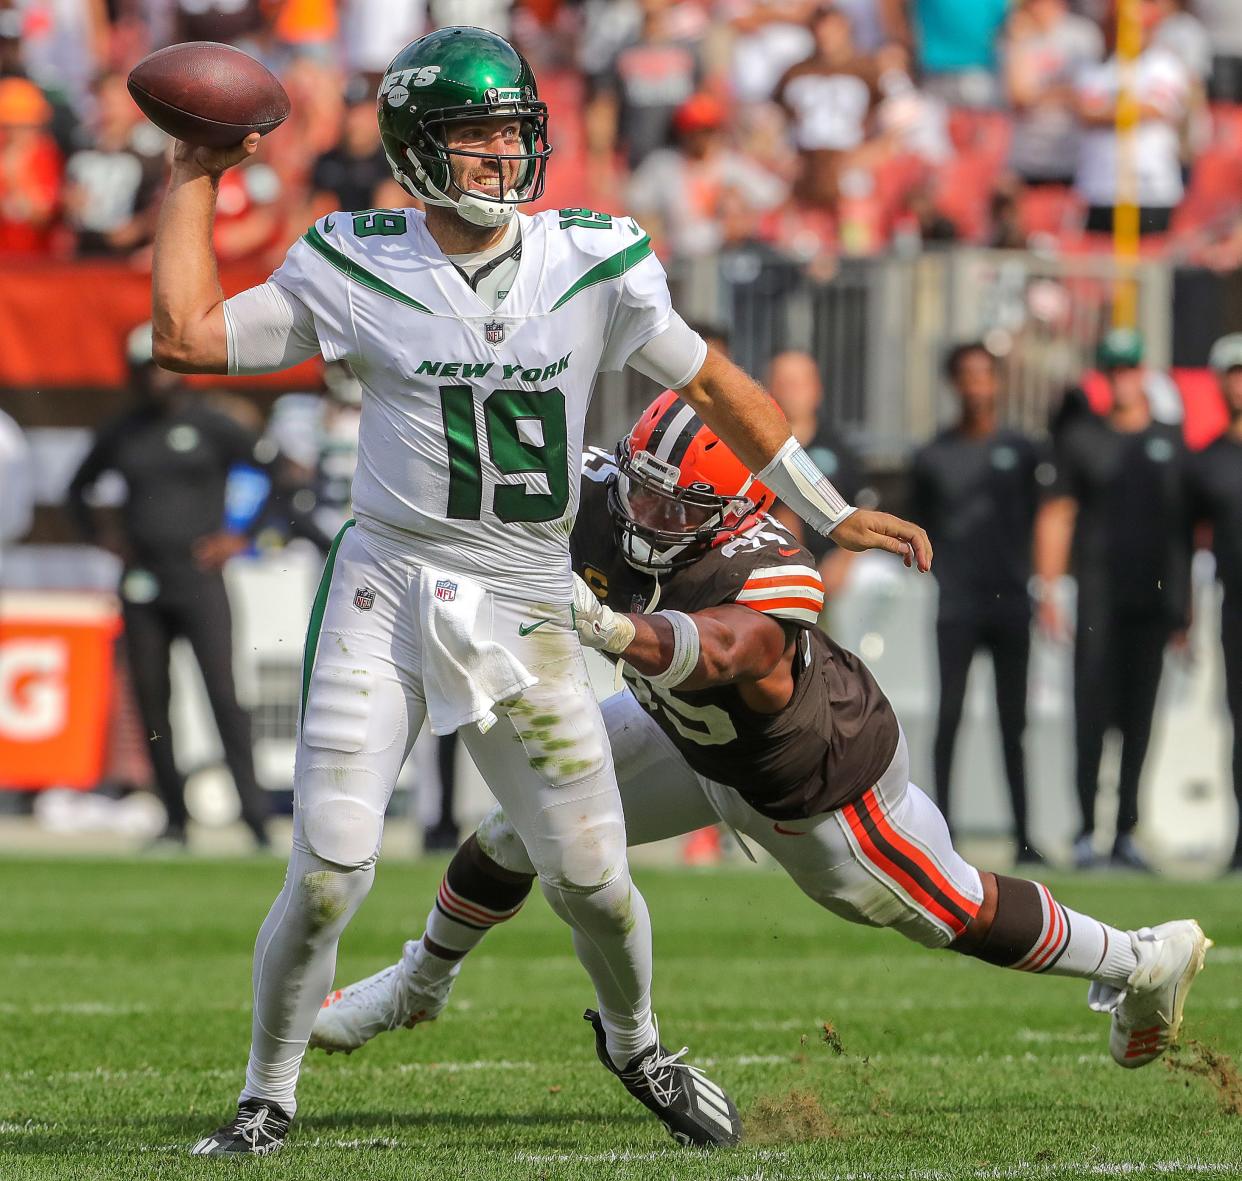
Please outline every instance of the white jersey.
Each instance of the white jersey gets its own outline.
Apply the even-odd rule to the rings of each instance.
[[[353,511],[363,527],[398,533],[426,563],[478,578],[500,595],[570,598],[569,537],[578,504],[577,470],[589,400],[598,372],[621,369],[633,353],[666,328],[673,316],[666,278],[647,237],[633,220],[578,210],[521,215],[522,258],[511,290],[494,310],[475,293],[429,235],[422,213],[411,209],[329,214],[310,228],[271,278],[310,309],[323,358],[348,360],[363,386],[358,465],[353,487]]]

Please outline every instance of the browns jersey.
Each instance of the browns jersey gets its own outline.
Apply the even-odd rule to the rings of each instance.
[[[861,659],[832,642],[816,625],[825,597],[813,559],[781,524],[768,517],[736,537],[708,551],[701,559],[658,578],[626,564],[617,544],[606,500],[617,469],[610,454],[593,448],[584,454],[580,508],[571,538],[573,568],[613,610],[638,613],[668,608],[689,613],[736,602],[778,620],[797,644],[793,670],[795,686],[791,701],[775,715],[750,710],[732,685],[690,691],[657,688],[623,664],[628,687],[698,774],[735,788],[752,807],[775,820],[802,818],[839,808],[864,794],[888,767],[898,742],[898,722],[890,705]]]

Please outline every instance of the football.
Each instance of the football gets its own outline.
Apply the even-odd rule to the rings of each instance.
[[[233,46],[212,42],[187,42],[167,47],[147,55],[128,76],[128,89],[136,104],[151,122],[173,137],[195,145],[218,148],[236,145],[252,131],[264,135],[278,127],[290,114],[290,100],[279,80],[260,62]]]

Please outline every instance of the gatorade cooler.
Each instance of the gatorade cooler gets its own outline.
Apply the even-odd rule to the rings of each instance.
[[[100,779],[113,686],[114,642],[121,626],[117,603],[112,595],[57,592],[0,594],[0,787],[29,789],[55,786],[88,789]]]

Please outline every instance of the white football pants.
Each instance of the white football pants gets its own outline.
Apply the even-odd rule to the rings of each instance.
[[[960,935],[977,912],[984,896],[979,873],[954,850],[945,820],[932,801],[909,780],[909,758],[903,733],[889,768],[859,802],[804,820],[774,821],[750,807],[734,789],[698,776],[658,725],[627,690],[603,702],[602,709],[622,797],[628,840],[638,845],[687,833],[722,820],[769,852],[810,899],[849,921],[894,929],[926,947],[944,947]],[[501,807],[493,811],[478,827],[479,846],[503,867],[516,872],[534,872],[519,835]]]
[[[252,1045],[243,1096],[273,1100],[293,1114],[298,1073],[315,1016],[333,982],[338,938],[371,886],[386,811],[398,774],[425,719],[418,563],[385,535],[347,524],[329,555],[308,630],[303,681],[303,711],[296,757],[293,850],[283,889],[260,930],[255,949]],[[576,953],[593,980],[612,1055],[623,1061],[650,1044],[651,931],[646,905],[629,878],[622,806],[605,731],[567,604],[491,598],[493,639],[509,648],[540,681],[509,707],[497,706],[498,722],[483,736],[472,724],[461,731],[464,743],[505,813],[552,908],[571,926]]]

